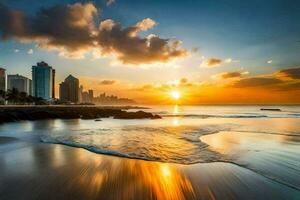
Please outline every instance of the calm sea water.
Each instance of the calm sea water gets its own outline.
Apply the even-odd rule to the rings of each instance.
[[[119,120],[108,118],[101,121],[87,120],[47,120],[31,122],[27,121],[0,125],[0,135],[13,136],[36,142],[55,143],[84,148],[97,153],[107,154],[137,159],[185,164],[190,164],[202,162],[228,162],[245,167],[269,178],[300,190],[300,106],[275,106],[262,108],[278,108],[282,111],[260,111],[261,106],[155,106],[147,111],[159,114],[164,118],[157,120]]]

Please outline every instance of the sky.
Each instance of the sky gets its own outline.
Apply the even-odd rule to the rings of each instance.
[[[6,68],[8,74],[21,74],[31,78],[31,66],[43,60],[56,69],[56,88],[70,73],[78,78],[85,89],[94,89],[96,94],[106,93],[134,99],[138,102],[148,104],[167,104],[171,103],[190,104],[248,104],[300,103],[300,0],[254,0],[250,1],[228,0],[188,0],[184,1],[170,0],[100,0],[90,1],[56,0],[41,1],[29,0],[0,0],[0,67]],[[173,98],[174,91],[180,94],[180,98]]]

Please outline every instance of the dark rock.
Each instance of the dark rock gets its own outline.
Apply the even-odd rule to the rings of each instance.
[[[127,112],[123,111],[122,113],[119,113],[114,116],[115,119],[157,119],[161,117],[157,115],[155,115],[151,114],[153,113],[148,113],[143,111],[131,112]]]
[[[279,111],[280,112],[282,110],[280,109],[274,108],[276,109],[268,108],[262,108],[259,110],[264,111]]]
[[[116,119],[158,119],[162,118],[158,115],[154,115],[150,113],[142,111],[132,112],[124,111],[120,109],[108,108],[100,108],[93,106],[27,106],[29,107],[23,106],[0,106],[0,123],[9,122],[13,122],[23,120],[30,120],[53,119],[79,119],[77,118],[86,119],[97,119],[99,122],[99,118],[113,117]]]

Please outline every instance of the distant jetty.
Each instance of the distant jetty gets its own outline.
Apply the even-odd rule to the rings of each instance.
[[[262,108],[259,110],[264,111],[281,111],[281,109],[274,108],[276,109],[268,108]]]
[[[123,110],[121,107],[108,107],[86,106],[2,106],[0,109],[0,123],[9,122],[14,122],[24,120],[32,120],[55,119],[95,119],[112,117],[115,119],[158,119],[162,118],[158,115],[155,115],[151,113],[142,111],[131,112]]]

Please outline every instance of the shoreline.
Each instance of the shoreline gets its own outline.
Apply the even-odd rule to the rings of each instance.
[[[25,108],[43,107],[41,108],[50,107],[95,107],[99,108],[118,109],[126,110],[133,109],[150,109],[149,107],[143,106],[124,105],[82,105],[78,104],[70,105],[13,105],[9,104],[7,105],[0,105],[0,109],[5,108]]]
[[[11,142],[9,141],[4,144],[0,144],[6,151],[0,150],[0,168],[2,172],[0,182],[0,199],[80,199],[84,198],[95,199],[188,199],[224,199],[229,195],[234,199],[246,199],[250,197],[254,199],[296,199],[300,194],[300,192],[266,178],[249,170],[233,164],[220,162],[212,163],[202,163],[186,165],[122,158],[114,156],[96,154],[83,149],[54,144],[36,143],[29,143],[19,140]],[[15,168],[16,164],[22,168]],[[25,143],[24,147],[19,144]],[[0,141],[4,139],[0,136]],[[260,188],[255,187],[259,184]],[[8,144],[9,148],[5,147]]]
[[[123,153],[116,151],[103,150],[92,147],[94,146],[85,145],[81,145],[77,144],[60,142],[52,141],[46,141],[40,140],[40,143],[45,144],[49,144],[60,145],[68,147],[82,149],[95,154],[98,155],[110,156],[114,157],[127,159],[132,160],[136,160],[150,162],[155,162],[165,164],[171,164],[184,166],[188,166],[200,164],[219,163],[229,164],[237,166],[248,170],[256,174],[268,179],[277,183],[298,191],[300,192],[300,188],[296,186],[282,180],[276,178],[272,176],[265,174],[261,171],[255,169],[237,162],[231,161],[227,159],[222,159],[207,161],[200,162],[198,161],[186,163],[173,162],[167,161],[150,159],[139,157],[133,157]],[[220,134],[218,133],[209,133],[200,137],[212,136],[213,135]]]
[[[131,109],[139,109],[136,107],[110,107],[88,106],[0,106],[0,123],[21,121],[22,120],[30,120],[53,119],[95,119],[112,117],[116,119],[159,119],[162,118],[158,115],[143,111],[139,111],[131,112],[126,110]]]

